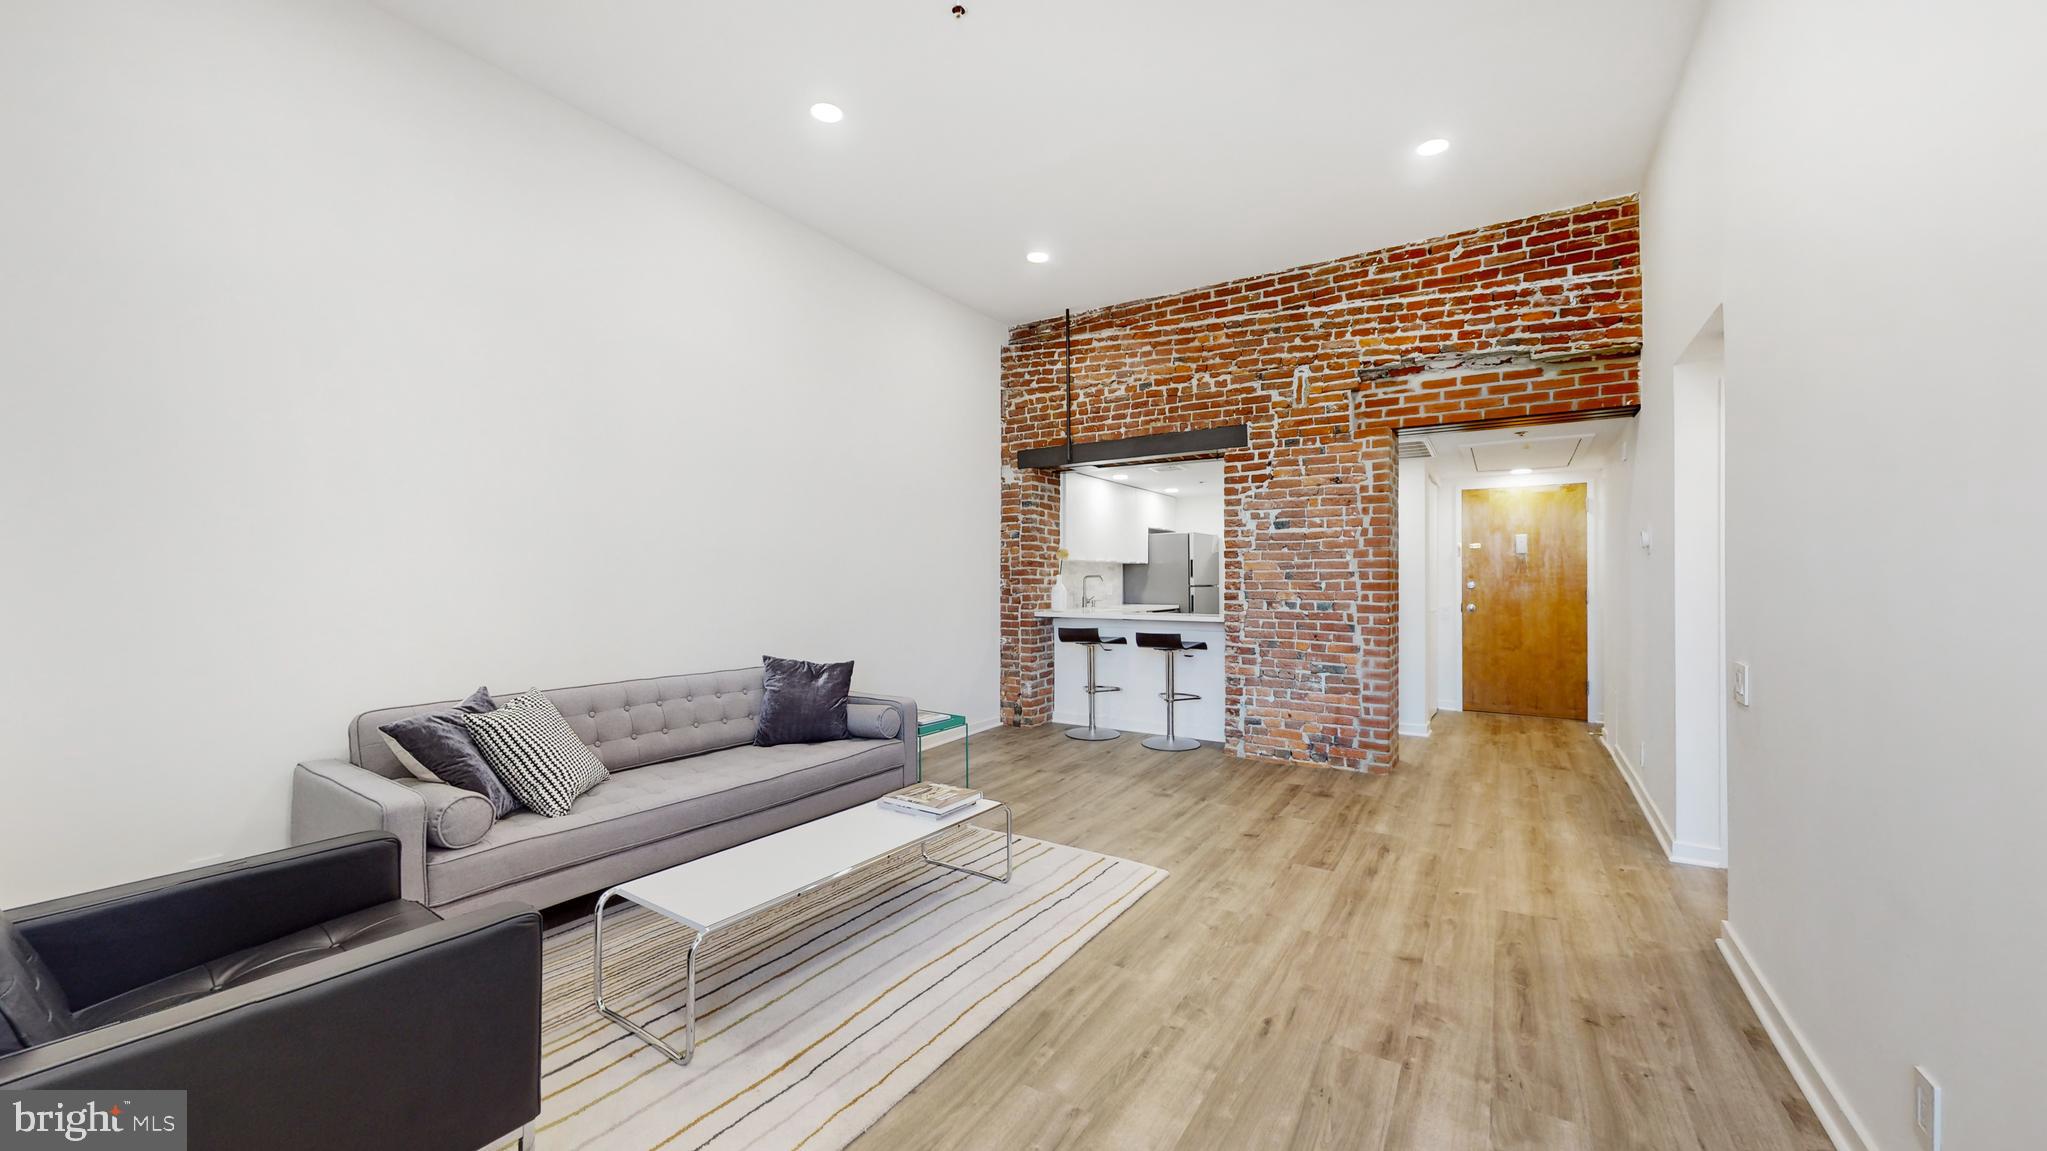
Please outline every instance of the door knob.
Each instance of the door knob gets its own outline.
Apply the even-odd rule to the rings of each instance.
[[[1473,603],[1467,603],[1465,610],[1468,613],[1472,613],[1476,611],[1477,604]]]

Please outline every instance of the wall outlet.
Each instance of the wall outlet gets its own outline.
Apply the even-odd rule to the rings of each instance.
[[[1750,706],[1750,669],[1748,663],[1736,660],[1733,664],[1732,685],[1733,696],[1736,703],[1743,707]]]
[[[1933,1082],[1924,1067],[1914,1067],[1914,1095],[1913,1106],[1914,1124],[1920,1147],[1925,1151],[1941,1151],[1942,1096],[1940,1087]]]

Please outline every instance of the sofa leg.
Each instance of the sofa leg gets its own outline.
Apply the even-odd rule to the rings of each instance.
[[[537,1146],[537,1139],[534,1125],[530,1122],[522,1126],[519,1133],[519,1151],[534,1151]]]

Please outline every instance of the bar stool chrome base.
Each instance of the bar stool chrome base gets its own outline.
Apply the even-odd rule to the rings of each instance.
[[[1096,698],[1097,694],[1121,692],[1120,686],[1102,686],[1097,683],[1097,653],[1102,646],[1124,645],[1128,641],[1120,637],[1102,637],[1097,628],[1064,627],[1057,629],[1060,641],[1082,645],[1086,649],[1087,671],[1087,682],[1084,689],[1088,703],[1088,722],[1086,726],[1069,728],[1064,733],[1068,738],[1091,742],[1111,741],[1120,738],[1122,733],[1118,730],[1102,727],[1097,724],[1097,709]]]
[[[1178,702],[1200,700],[1200,695],[1178,691],[1176,684],[1176,661],[1194,650],[1206,650],[1207,644],[1201,641],[1189,642],[1176,633],[1151,633],[1139,632],[1136,636],[1137,647],[1161,651],[1165,657],[1165,691],[1159,694],[1166,710],[1166,733],[1142,740],[1142,745],[1148,749],[1167,752],[1182,752],[1198,749],[1202,745],[1198,739],[1178,736],[1176,729],[1176,706]]]

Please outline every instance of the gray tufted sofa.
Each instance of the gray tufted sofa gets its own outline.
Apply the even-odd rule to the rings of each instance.
[[[358,716],[348,730],[349,759],[302,762],[294,772],[290,829],[295,845],[355,831],[387,831],[400,838],[403,896],[445,912],[512,898],[545,907],[879,798],[918,779],[916,707],[911,700],[855,694],[848,708],[852,739],[805,745],[753,746],[763,671],[757,667],[548,690],[547,694],[613,775],[576,801],[569,815],[551,819],[523,810],[495,823],[479,842],[459,849],[435,848],[426,838],[426,805],[377,728],[408,716],[452,706],[454,700],[380,709]]]

